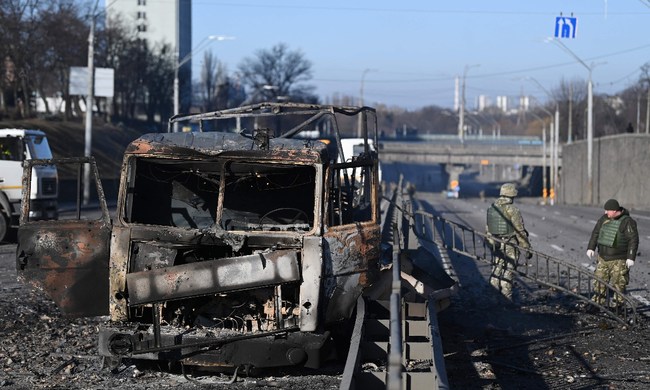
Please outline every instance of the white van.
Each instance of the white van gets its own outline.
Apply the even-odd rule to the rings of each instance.
[[[9,232],[13,229],[18,227],[23,186],[22,182],[23,168],[23,161],[29,159],[52,159],[52,154],[45,133],[39,130],[17,129],[0,129],[0,242],[6,240]],[[58,179],[56,167],[52,166],[38,166],[33,169],[30,196],[32,200],[30,219],[56,219],[58,215],[57,199],[58,193]]]

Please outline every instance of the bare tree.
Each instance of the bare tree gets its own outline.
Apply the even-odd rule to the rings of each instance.
[[[229,82],[225,65],[215,57],[212,51],[206,51],[204,55],[203,64],[200,77],[199,88],[202,105],[204,111],[212,111],[223,108],[227,108],[222,99],[218,99],[223,96],[227,89]]]
[[[82,39],[88,35],[89,28],[80,17],[80,10],[72,3],[62,1],[51,3],[49,8],[41,12],[38,28],[40,39],[39,54],[33,60],[33,65],[36,71],[34,75],[34,87],[38,92],[48,113],[51,113],[47,98],[59,92],[67,103],[66,107],[70,107],[69,89],[69,71],[71,66],[87,66],[87,39]],[[66,119],[70,116],[68,108],[67,113]]]
[[[165,44],[146,53],[147,63],[146,73],[144,79],[144,86],[146,90],[145,110],[148,122],[154,122],[157,114],[163,120],[170,117],[172,112],[172,101],[169,97],[173,96],[174,60],[170,44]]]
[[[0,42],[2,57],[2,79],[3,101],[16,108],[16,115],[21,116],[29,115],[29,99],[31,95],[31,84],[33,59],[39,46],[38,37],[38,28],[39,2],[35,1],[13,0],[0,1]]]
[[[552,98],[555,100],[547,105],[547,110],[554,112],[556,103],[558,105],[561,121],[559,135],[559,139],[569,140],[569,128],[571,128],[571,139],[582,139],[586,138],[587,97],[587,81],[578,78],[571,80],[567,80],[562,78],[558,87],[552,90]]]
[[[34,0],[5,0],[0,3],[0,69],[3,76],[0,80],[0,107],[4,112],[9,107],[14,107],[17,116],[30,116],[34,103],[33,97],[38,93],[44,101],[47,112],[50,110],[44,97],[58,92],[67,93],[67,75],[70,65],[81,65],[86,53],[86,37],[89,30],[81,15],[82,9],[77,3],[66,0],[40,1]]]
[[[254,58],[245,58],[238,67],[241,81],[249,90],[250,102],[286,100],[305,102],[317,102],[318,98],[313,93],[314,87],[303,83],[312,79],[311,62],[307,60],[300,51],[290,51],[286,44],[279,44],[268,50],[261,50],[257,51]]]
[[[118,17],[111,20],[107,29],[102,35],[102,42],[99,46],[100,50],[98,58],[98,63],[115,69],[115,94],[112,111],[115,116],[131,119],[135,118],[138,112],[143,109],[149,121],[153,121],[157,113],[161,119],[168,118],[172,101],[173,71],[173,60],[169,46],[165,45],[158,46],[151,49],[144,40],[138,38],[136,29],[126,24]]]

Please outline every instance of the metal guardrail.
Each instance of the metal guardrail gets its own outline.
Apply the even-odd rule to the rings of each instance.
[[[404,217],[400,208],[393,207],[399,199],[402,177],[393,197],[394,201],[389,205],[390,216],[389,220],[387,211],[387,223],[391,225],[393,247],[392,256],[392,279],[390,299],[390,343],[391,347],[388,356],[388,371],[387,390],[401,390],[402,384],[403,365],[402,367],[403,353],[402,336],[403,332],[402,325],[402,318],[401,273],[401,264],[400,260],[401,250],[403,248],[402,233],[399,224]]]
[[[390,298],[390,351],[387,361],[388,370],[386,390],[416,389],[423,388],[445,390],[449,387],[444,365],[444,357],[439,336],[433,329],[437,329],[436,305],[430,301],[427,302],[427,318],[432,357],[431,375],[426,381],[426,387],[412,377],[413,384],[404,376],[408,376],[404,371],[405,352],[403,344],[404,338],[405,302],[401,295],[402,286],[401,267],[400,261],[403,251],[417,247],[419,243],[412,228],[411,217],[412,201],[402,190],[403,186],[403,177],[401,177],[390,199],[386,198],[389,202],[383,221],[382,242],[392,243],[392,286]]]
[[[638,323],[637,305],[635,301],[608,283],[587,270],[573,265],[562,260],[534,250],[525,249],[509,243],[519,249],[521,254],[530,251],[533,255],[531,259],[523,259],[517,268],[516,274],[522,277],[544,286],[556,289],[579,299],[590,305],[597,307],[612,318],[623,324],[633,325]],[[487,235],[455,222],[436,216],[424,211],[417,210],[410,213],[403,212],[404,217],[409,219],[413,230],[419,239],[477,260],[491,263],[495,260]],[[593,294],[593,286],[596,281],[606,287],[607,292],[605,305],[600,305],[590,299]],[[613,306],[614,297],[620,297],[623,302],[623,310],[616,310]],[[504,242],[491,237],[492,241]]]

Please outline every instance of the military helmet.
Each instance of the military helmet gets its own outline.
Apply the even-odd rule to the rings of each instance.
[[[501,186],[500,192],[500,196],[512,197],[516,197],[518,193],[515,184],[511,183],[506,183]]]

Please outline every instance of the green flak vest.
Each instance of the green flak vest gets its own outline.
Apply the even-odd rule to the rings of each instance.
[[[619,230],[620,225],[623,220],[629,216],[625,215],[615,220],[608,220],[604,222],[601,226],[598,237],[598,244],[613,248],[617,246],[617,244],[626,244],[622,242],[617,242]]]
[[[492,204],[487,211],[487,220],[488,232],[494,235],[504,236],[508,236],[514,234],[514,227],[511,222],[505,214],[505,212],[501,208],[494,204]]]

